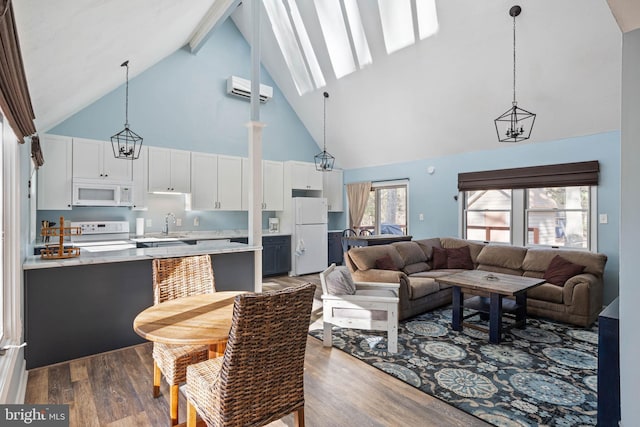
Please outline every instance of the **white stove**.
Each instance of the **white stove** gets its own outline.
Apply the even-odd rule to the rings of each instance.
[[[89,252],[99,252],[119,250],[136,248],[136,243],[129,241],[129,222],[125,221],[86,221],[84,222],[71,222],[71,227],[78,227],[82,230],[80,235],[71,235],[71,241],[75,247],[79,247],[83,250]]]

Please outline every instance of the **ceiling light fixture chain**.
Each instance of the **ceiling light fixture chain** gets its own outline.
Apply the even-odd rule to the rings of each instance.
[[[323,98],[324,96],[323,105],[323,151],[320,153],[314,156],[314,160],[316,167],[316,171],[328,172],[333,170],[335,160],[334,156],[333,156],[326,151],[326,101],[329,96],[328,92],[323,92]]]
[[[124,129],[111,137],[111,140],[114,157],[119,159],[134,160],[139,158],[143,138],[134,132],[129,128],[128,111],[129,90],[128,87],[129,61],[127,60],[120,65],[126,68],[125,101],[125,120]]]
[[[513,98],[511,108],[494,120],[495,125],[498,138],[500,142],[518,142],[524,140],[529,139],[535,120],[536,114],[532,113],[517,106],[516,93],[516,17],[520,15],[522,8],[516,5],[510,8],[509,14],[513,19]],[[506,129],[501,133],[500,128],[506,125]]]

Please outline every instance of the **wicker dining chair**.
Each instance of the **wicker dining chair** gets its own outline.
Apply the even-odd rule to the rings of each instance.
[[[153,259],[153,284],[154,304],[187,296],[211,293],[215,292],[215,285],[210,256],[205,255],[177,258]],[[208,359],[208,345],[175,345],[159,343],[154,343],[152,355],[154,364],[153,397],[159,397],[161,377],[163,375],[170,387],[170,413],[171,425],[176,425],[178,421],[179,384],[186,382],[186,370],[188,365],[200,362]]]
[[[303,373],[305,352],[315,285],[310,283],[296,287],[258,293],[249,293],[235,296],[232,324],[226,349],[222,357],[191,365],[187,369],[187,382],[185,388],[187,399],[187,427],[195,426],[197,414],[210,426],[261,426],[281,418],[293,412],[296,426],[304,427],[304,389]]]

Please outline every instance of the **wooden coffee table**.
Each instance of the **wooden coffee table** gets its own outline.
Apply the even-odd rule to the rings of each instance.
[[[476,270],[470,270],[437,279],[439,283],[451,285],[453,292],[453,299],[452,328],[457,331],[462,331],[463,325],[486,332],[486,328],[463,321],[477,315],[489,317],[489,342],[496,344],[500,344],[503,330],[502,319],[504,313],[509,313],[515,317],[515,323],[507,327],[525,328],[526,324],[526,305],[527,291],[545,282],[544,279],[526,277]],[[463,317],[464,306],[477,312]],[[464,293],[477,295],[464,301]],[[505,296],[510,296],[516,299],[504,299]]]

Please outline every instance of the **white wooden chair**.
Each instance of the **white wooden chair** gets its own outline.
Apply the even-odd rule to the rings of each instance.
[[[387,331],[388,351],[392,353],[397,353],[397,329],[398,321],[399,283],[361,282],[352,282],[349,270],[338,271],[335,264],[331,264],[327,269],[320,273],[321,284],[323,292],[322,296],[323,308],[323,346],[332,346],[332,325],[345,328],[383,331]],[[339,272],[349,276],[347,278],[356,290],[353,294],[336,294],[330,291],[333,287],[331,282]]]

